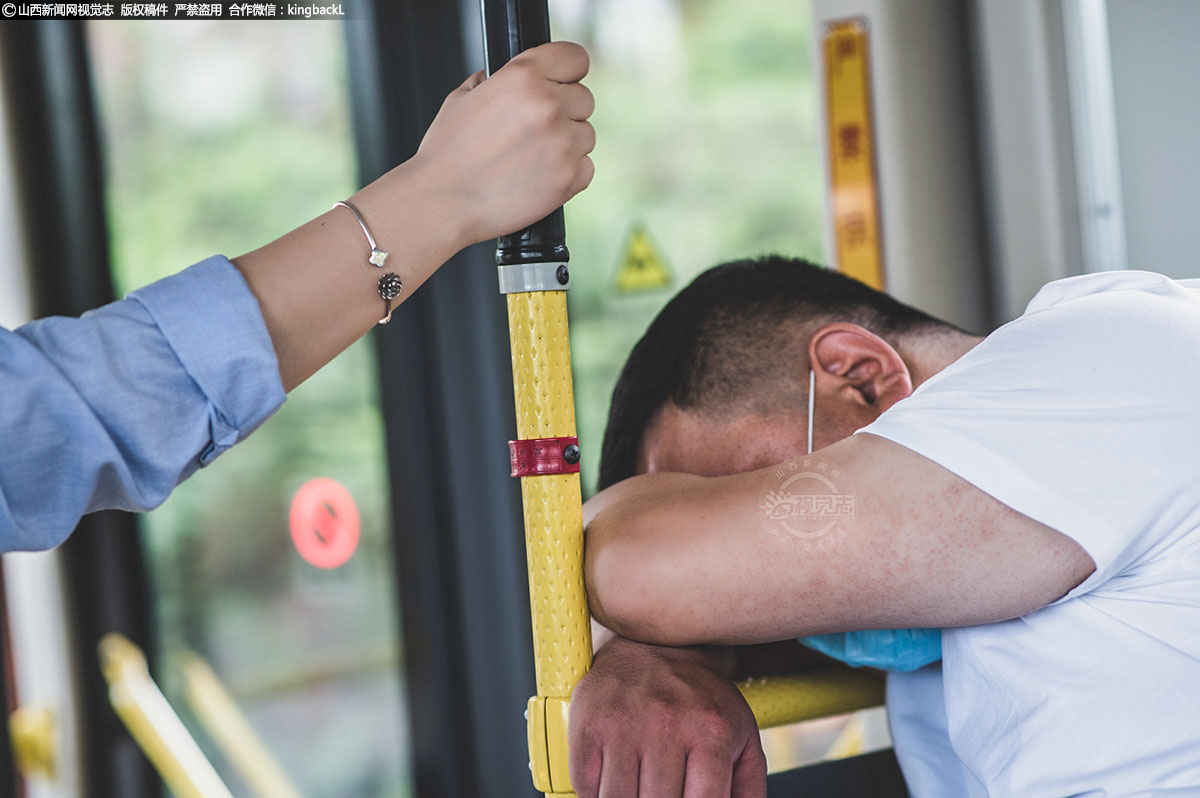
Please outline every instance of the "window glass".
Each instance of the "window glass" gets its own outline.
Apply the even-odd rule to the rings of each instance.
[[[218,466],[200,471],[142,523],[156,621],[156,678],[235,794],[250,793],[188,702],[183,669],[192,651],[208,662],[288,777],[304,796],[411,796],[409,744],[384,452],[374,361],[369,342],[360,342],[291,394],[282,410],[244,443],[222,456]],[[117,293],[123,293],[218,252],[237,257],[315,216],[354,191],[355,176],[342,29],[332,21],[241,23],[189,21],[172,23],[108,22],[91,26],[89,35],[106,161],[108,210]],[[289,511],[300,486],[317,477],[333,480],[347,491],[358,511],[362,535],[353,556],[339,568],[319,569],[300,556],[289,535]],[[345,508],[326,491],[316,498],[330,513]]]
[[[595,182],[566,206],[568,244],[572,254],[571,323],[573,369],[585,491],[590,494],[596,485],[599,455],[612,389],[629,352],[660,308],[698,273],[723,261],[776,253],[823,262],[824,200],[812,8],[806,0],[550,0],[553,37],[582,42],[592,55],[588,84],[598,100],[593,120],[598,136]],[[821,720],[764,733],[764,743],[773,771],[889,746],[884,713],[878,710]]]

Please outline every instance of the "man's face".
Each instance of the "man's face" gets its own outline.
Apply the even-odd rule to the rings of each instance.
[[[726,419],[714,419],[697,412],[682,410],[672,403],[661,409],[647,429],[637,465],[637,473],[680,472],[709,477],[740,473],[767,467],[807,453],[807,412],[795,412],[766,416],[755,413],[738,414]],[[875,408],[824,404],[818,393],[814,416],[814,449],[822,448],[846,437],[879,416]]]

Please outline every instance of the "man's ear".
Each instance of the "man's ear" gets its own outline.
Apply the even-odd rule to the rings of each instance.
[[[913,392],[913,385],[911,373],[899,353],[889,343],[863,327],[851,323],[837,322],[820,327],[812,336],[809,347],[810,362],[817,376],[818,385],[824,380],[833,379],[834,393],[845,394],[848,401],[873,406],[879,414]]]

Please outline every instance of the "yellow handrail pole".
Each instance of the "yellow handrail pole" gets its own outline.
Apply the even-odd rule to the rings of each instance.
[[[188,651],[182,657],[181,669],[188,703],[210,737],[256,795],[274,798],[300,798],[301,792],[293,785],[207,662],[194,652]]]
[[[527,707],[531,770],[535,787],[548,795],[572,795],[567,760],[567,709],[573,687],[590,667],[592,656],[590,620],[583,579],[583,532],[581,498],[565,289],[569,287],[568,258],[562,212],[560,208],[527,229],[499,239],[497,250],[501,292],[507,295],[518,441],[511,442],[514,476],[521,476],[537,692]],[[486,62],[490,74],[523,50],[549,41],[549,17],[546,0],[482,0]]]
[[[571,691],[590,666],[592,657],[590,619],[583,579],[583,530],[579,473],[566,473],[521,477],[524,506],[537,691],[529,706],[531,759],[536,787],[548,794],[571,794],[567,765],[566,717]],[[574,437],[575,425],[568,342],[565,291],[510,293],[508,299],[518,435],[523,440]]]
[[[121,634],[111,633],[104,636],[98,646],[102,672],[109,686],[110,700],[116,712],[169,788],[180,798],[233,798],[231,794],[178,717],[149,674],[146,659],[141,649]]]

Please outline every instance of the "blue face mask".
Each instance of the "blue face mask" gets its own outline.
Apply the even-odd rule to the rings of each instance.
[[[893,671],[912,671],[941,659],[941,629],[872,630],[830,634],[801,638],[801,643],[831,657],[856,667],[866,666]]]
[[[894,671],[912,671],[941,659],[941,629],[871,630],[830,634],[801,638],[800,642],[811,648],[855,667],[865,666]],[[812,454],[815,395],[815,371],[810,370],[808,405],[808,452]]]

